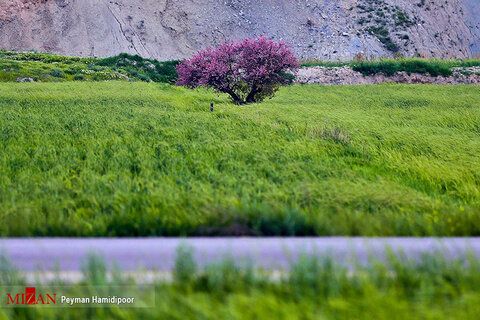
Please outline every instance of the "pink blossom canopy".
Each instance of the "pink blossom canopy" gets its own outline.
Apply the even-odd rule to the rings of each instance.
[[[288,84],[293,76],[286,73],[298,68],[297,60],[293,53],[284,42],[276,42],[263,37],[255,39],[246,39],[222,44],[215,48],[209,47],[195,54],[192,58],[181,63],[177,68],[179,79],[177,85],[185,86],[190,88],[205,86],[219,92],[228,93],[236,103],[244,103],[262,101],[265,97],[272,96],[279,86]]]

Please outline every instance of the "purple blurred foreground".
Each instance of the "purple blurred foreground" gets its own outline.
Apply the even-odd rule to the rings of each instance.
[[[95,253],[103,256],[109,267],[116,266],[124,271],[148,270],[159,271],[171,271],[174,265],[177,247],[184,245],[193,247],[197,263],[201,266],[230,257],[240,265],[246,263],[269,270],[285,270],[301,254],[331,255],[337,262],[347,265],[352,265],[357,262],[364,264],[372,256],[380,260],[384,259],[388,250],[395,252],[403,251],[408,258],[419,259],[423,254],[440,252],[449,259],[459,258],[467,254],[473,254],[480,258],[480,238],[352,238],[331,237],[327,238],[150,238],[100,238],[75,239],[65,238],[30,238],[0,239],[0,252],[4,255],[22,271],[52,271],[56,269],[60,271],[79,271],[90,253]]]

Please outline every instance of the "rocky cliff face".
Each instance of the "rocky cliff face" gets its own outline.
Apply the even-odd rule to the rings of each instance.
[[[145,57],[163,60],[187,57],[198,49],[227,40],[249,36],[263,35],[290,43],[299,57],[338,60],[350,59],[359,53],[368,56],[392,56],[397,53],[409,56],[469,58],[480,53],[480,0],[246,0],[7,0],[0,0],[0,48],[23,50],[36,50],[76,56],[110,56],[122,52],[135,53]]]

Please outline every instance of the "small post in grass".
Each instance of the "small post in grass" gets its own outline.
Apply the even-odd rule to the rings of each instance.
[[[213,109],[214,105],[215,104],[211,103],[210,108],[210,112],[213,112]]]

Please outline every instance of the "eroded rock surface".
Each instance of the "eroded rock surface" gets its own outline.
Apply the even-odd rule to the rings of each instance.
[[[332,60],[348,60],[360,53],[367,56],[393,56],[396,52],[408,56],[441,57],[456,57],[461,58],[474,56],[480,52],[480,0],[474,0],[289,0],[28,0],[0,0],[0,48],[23,50],[33,49],[61,54],[81,56],[109,56],[124,52],[139,54],[145,57],[163,60],[187,57],[198,49],[234,38],[263,35],[290,43],[299,57]]]

